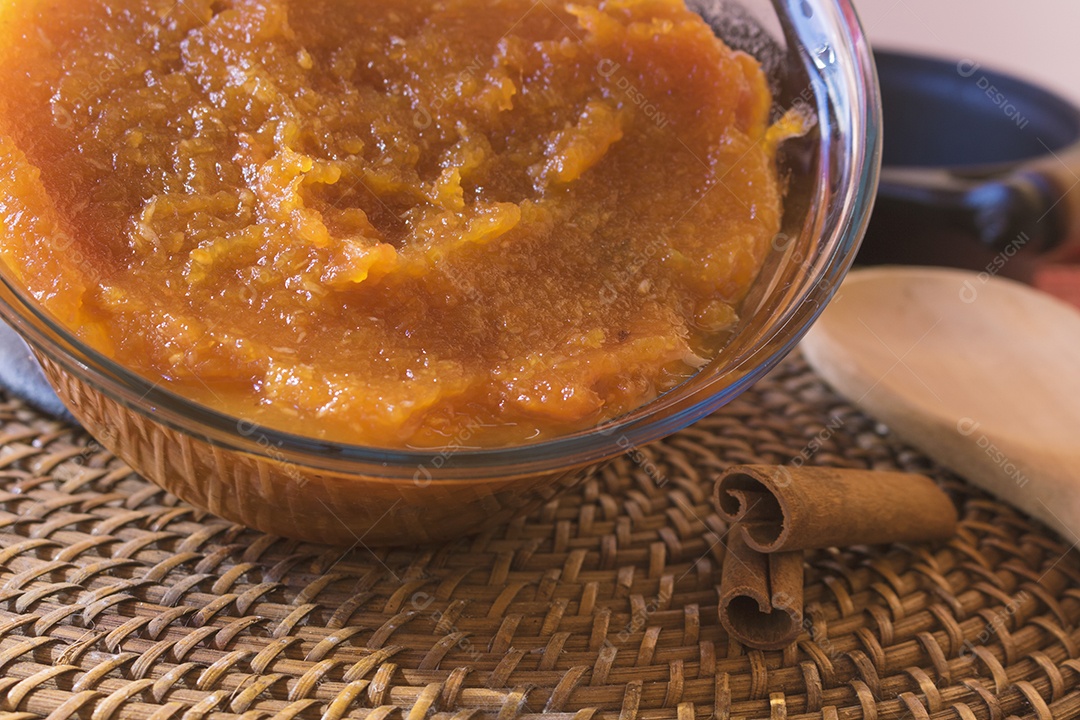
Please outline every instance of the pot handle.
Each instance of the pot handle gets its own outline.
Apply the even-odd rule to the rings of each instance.
[[[1080,143],[1058,152],[1048,150],[1049,155],[1019,169],[1012,181],[1027,187],[1026,192],[1039,192],[1041,214],[1037,217],[1028,219],[1038,225],[1046,224],[1050,242],[1046,248],[1051,262],[1067,262],[1080,260]]]
[[[888,167],[883,170],[879,196],[904,203],[914,209],[921,207],[951,211],[962,218],[968,230],[989,248],[1000,251],[1019,245],[1032,249],[1054,262],[1080,261],[1080,143],[1058,152],[1049,151],[1046,156],[1023,164],[984,169],[977,173],[956,169]]]

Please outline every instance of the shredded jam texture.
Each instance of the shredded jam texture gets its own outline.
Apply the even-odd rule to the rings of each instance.
[[[782,194],[774,161],[779,132],[769,126],[771,97],[758,62],[725,46],[681,0],[582,0],[572,3],[525,0],[9,0],[0,6],[0,257],[32,295],[86,344],[173,391],[252,423],[323,439],[384,447],[499,446],[554,438],[636,409],[693,374],[720,346],[780,227]]]

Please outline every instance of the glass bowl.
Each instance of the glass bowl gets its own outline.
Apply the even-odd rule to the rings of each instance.
[[[468,438],[459,438],[441,452],[394,451],[322,442],[255,426],[184,399],[127,370],[80,343],[38,307],[6,273],[0,274],[0,314],[28,341],[59,396],[88,431],[141,474],[187,502],[226,518],[273,534],[317,542],[368,546],[435,542],[492,527],[545,502],[588,477],[589,468],[686,427],[728,403],[776,366],[795,346],[831,298],[853,261],[866,228],[878,182],[881,148],[880,96],[872,56],[849,0],[743,0],[691,0],[688,4],[703,16],[731,46],[751,52],[763,62],[776,96],[775,116],[796,105],[817,119],[811,133],[785,144],[779,159],[788,184],[784,229],[743,310],[743,319],[725,350],[695,377],[636,412],[600,427],[540,444],[493,450],[468,449]]]

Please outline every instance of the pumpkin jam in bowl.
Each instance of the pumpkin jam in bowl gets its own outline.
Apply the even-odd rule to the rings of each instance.
[[[862,231],[876,175],[876,87],[857,28],[847,5],[787,25],[789,34],[816,33],[837,43],[831,65],[792,48],[768,73],[754,56],[731,48],[682,0],[584,0],[576,2],[453,0],[394,3],[371,0],[73,0],[0,2],[0,248],[6,317],[33,345],[58,393],[91,432],[147,477],[197,506],[268,532],[317,541],[377,544],[438,540],[502,522],[585,477],[581,469],[679,428],[724,403],[777,362],[809,324],[847,266]]]

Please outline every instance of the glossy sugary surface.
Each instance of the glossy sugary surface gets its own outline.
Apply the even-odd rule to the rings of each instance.
[[[383,0],[108,0],[0,2],[0,256],[37,298],[90,345],[171,389],[255,423],[341,441],[384,446],[496,445],[555,437],[636,408],[686,377],[718,348],[779,227],[782,197],[773,162],[779,131],[769,131],[770,95],[757,62],[722,45],[681,0],[587,0],[577,4],[471,0],[388,3]]]

